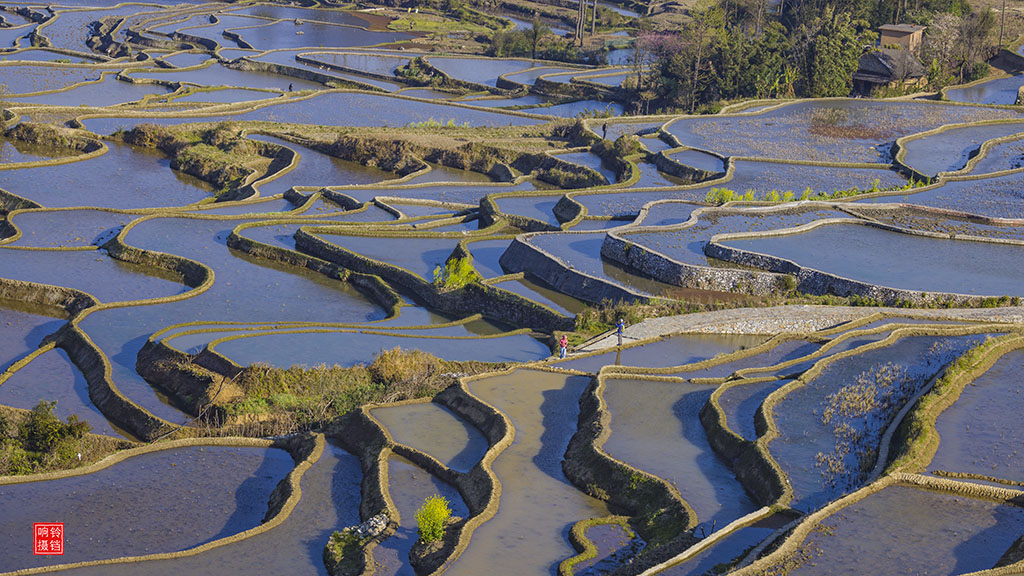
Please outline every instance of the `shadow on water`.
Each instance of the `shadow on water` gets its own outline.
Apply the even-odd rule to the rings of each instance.
[[[579,398],[589,383],[589,378],[578,376],[566,378],[565,385],[559,389],[543,391],[543,401],[540,407],[543,431],[540,437],[541,448],[532,459],[538,469],[559,482],[572,486],[563,473],[561,463],[570,439],[577,429]]]
[[[56,332],[64,324],[64,320],[54,319],[34,327],[25,334],[24,341],[25,345],[32,349],[37,348],[44,338]]]
[[[325,574],[326,570],[323,564],[323,549],[334,531],[360,522],[359,513],[359,501],[361,497],[358,489],[353,495],[352,482],[349,476],[354,472],[359,474],[359,481],[356,486],[361,486],[361,470],[355,457],[334,443],[329,443],[325,450],[333,450],[337,461],[329,477],[330,485],[330,502],[334,509],[335,526],[321,529],[316,536],[307,542],[307,550],[310,561],[318,569],[318,573]]]
[[[678,401],[673,404],[672,411],[679,422],[681,436],[699,452],[694,459],[701,476],[712,480],[720,478],[731,473],[725,465],[711,449],[706,433],[699,417],[700,412],[715,388],[707,387],[683,394]],[[731,490],[718,486],[714,491],[714,497],[718,502],[717,511],[709,517],[699,518],[700,524],[710,534],[712,526],[724,526],[744,513],[755,508],[754,504],[745,492],[737,491],[735,487]],[[686,493],[685,485],[682,492]]]
[[[275,477],[274,470],[280,466],[269,459],[265,458],[257,469],[253,471],[250,477],[243,481],[235,492],[235,508],[232,514],[226,520],[223,528],[215,535],[210,538],[207,542],[223,538],[240,532],[250,527],[247,522],[251,516],[250,510],[259,505],[246,497],[248,493],[256,493],[256,489],[268,480]]]

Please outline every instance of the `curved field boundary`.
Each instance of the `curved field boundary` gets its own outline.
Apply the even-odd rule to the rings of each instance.
[[[24,482],[45,481],[91,473],[108,467],[133,456],[174,448],[209,445],[230,446],[279,447],[289,451],[298,463],[281,482],[271,496],[270,510],[261,525],[237,534],[180,551],[65,564],[6,572],[1,576],[24,576],[83,567],[162,560],[193,556],[209,550],[241,541],[266,532],[278,526],[288,518],[301,498],[301,477],[322,455],[325,445],[324,435],[318,434],[302,448],[302,442],[294,442],[296,437],[273,440],[238,438],[199,438],[164,441],[116,453],[93,465],[73,470],[37,475],[30,477],[0,478],[0,485]],[[275,505],[274,500],[284,497],[283,503]]]
[[[751,552],[738,570],[732,573],[738,576],[754,576],[763,573],[798,551],[799,547],[814,528],[827,518],[847,507],[860,501],[890,486],[897,485],[963,495],[967,497],[991,500],[1008,505],[1020,507],[1024,497],[1024,492],[970,483],[927,477],[914,474],[898,473],[893,475],[884,477],[852,493],[832,502],[819,510],[795,522],[795,526],[782,543],[769,554],[755,559],[756,555],[764,550],[765,546],[779,537],[771,538]],[[973,573],[980,575],[1010,574],[1017,573],[1010,569],[995,571],[986,571]],[[1021,566],[1015,564],[1017,571]]]
[[[424,565],[415,566],[418,573],[431,574],[441,574],[443,568],[455,561],[468,544],[474,530],[481,522],[477,521],[478,516],[486,512],[496,488],[486,474],[472,473],[481,463],[466,473],[455,471],[425,452],[394,441],[387,429],[371,414],[374,408],[386,406],[397,406],[424,403],[431,399],[417,399],[385,404],[373,404],[362,406],[361,411],[365,418],[369,419],[382,431],[388,451],[392,452],[409,460],[433,476],[457,489],[470,511],[471,515],[446,529],[452,531],[445,536],[440,560]],[[380,485],[389,510],[389,518],[396,519],[398,515],[391,499],[386,481]]]
[[[13,163],[0,163],[0,170],[16,170],[32,168],[41,168],[74,163],[76,162],[89,160],[101,156],[107,152],[108,148],[106,144],[100,140],[91,138],[85,138],[92,145],[91,149],[87,150],[80,154],[74,155],[27,162]]]
[[[947,292],[914,290],[888,287],[852,279],[808,267],[787,259],[724,245],[719,242],[739,239],[762,238],[791,235],[806,232],[822,226],[842,224],[873,227],[914,236],[948,239],[950,235],[903,228],[869,221],[842,219],[822,219],[792,228],[762,232],[717,234],[711,237],[704,250],[707,255],[717,259],[757,268],[771,272],[796,276],[798,281],[797,290],[811,294],[831,293],[842,296],[858,295],[890,303],[907,302],[917,305],[925,305],[941,303],[960,305],[979,305],[1000,295],[979,296]],[[990,242],[988,238],[961,237],[962,241]],[[1004,244],[1024,244],[1018,241],[1004,240]]]
[[[968,163],[964,168],[940,172],[934,175],[924,174],[906,163],[907,143],[923,139],[950,131],[965,128],[991,126],[1020,124],[1020,133],[987,140],[980,145],[997,140],[1002,141],[1020,138],[1024,132],[1024,119],[1016,119],[1002,119],[953,124],[949,124],[930,130],[901,137],[895,141],[894,148],[893,163],[899,170],[917,180],[930,181],[961,173],[970,172],[974,165],[981,159],[980,148],[974,150],[969,154]]]
[[[780,491],[775,499],[778,504],[787,505],[793,498],[792,487],[768,448],[769,444],[781,435],[775,421],[774,409],[791,392],[804,385],[822,373],[826,367],[840,360],[874,350],[887,347],[904,338],[915,336],[958,336],[1007,331],[1006,325],[944,326],[903,327],[893,330],[889,336],[881,340],[871,343],[827,357],[816,363],[797,378],[772,392],[762,403],[755,414],[755,428],[760,434],[754,443],[744,440],[740,444],[725,442],[723,446],[745,447],[752,444],[754,449],[779,476],[782,481]],[[760,489],[756,479],[744,481],[747,475],[744,471],[748,466],[738,466],[737,475],[745,486],[754,493]]]
[[[894,435],[893,447],[886,472],[891,473],[903,471],[914,472],[924,469],[930,463],[938,449],[940,441],[935,426],[938,416],[956,402],[965,387],[986,372],[1005,354],[1024,347],[1024,337],[1019,330],[1014,333],[994,340],[982,347],[974,350],[955,362],[927,393],[916,402],[909,413],[901,422]]]
[[[632,466],[611,456],[602,448],[611,434],[611,415],[603,396],[607,377],[603,372],[593,379],[580,401],[580,412],[577,431],[570,440],[562,467],[566,476],[577,488],[591,496],[630,512],[633,522],[648,544],[630,566],[630,573],[661,563],[693,545],[697,538],[691,533],[698,521],[695,513],[676,487],[659,477]]]
[[[336,93],[345,93],[364,94],[382,98],[412,101],[481,111],[480,108],[457,102],[447,101],[438,101],[399,94],[383,93],[377,91],[346,89],[327,89],[312,91],[306,94],[300,93],[281,102],[275,99],[234,103],[222,104],[197,109],[191,108],[178,111],[157,113],[147,109],[119,110],[115,115],[111,109],[97,108],[76,116],[74,120],[79,123],[94,118],[116,118],[129,121],[133,118],[144,118],[154,120],[165,118],[195,118],[196,123],[203,122],[210,117],[238,115],[272,106],[291,103],[304,102],[322,95]],[[550,116],[500,109],[486,109],[492,113],[540,120],[555,121]],[[228,118],[224,121],[235,122],[256,122]],[[29,108],[28,106],[10,107],[13,108]]]
[[[628,526],[629,517],[625,516],[612,515],[604,517],[580,520],[573,525],[569,533],[569,541],[577,552],[575,556],[563,560],[558,567],[558,576],[573,576],[575,572],[575,566],[580,563],[595,558],[598,552],[598,548],[586,535],[587,530],[598,525],[619,525],[626,533],[631,535],[632,531]]]

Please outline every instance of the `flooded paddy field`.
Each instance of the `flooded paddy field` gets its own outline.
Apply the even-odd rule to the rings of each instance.
[[[4,10],[0,49],[0,575],[22,570],[73,575],[292,574],[519,574],[530,576],[625,574],[961,574],[1007,564],[1019,573],[1024,440],[1019,428],[1024,164],[1018,74],[945,90],[946,101],[833,98],[739,103],[720,114],[636,116],[634,42],[645,6],[600,2],[612,44],[587,64],[545,60],[553,51],[499,58],[480,55],[490,34],[533,28],[518,11],[507,21],[462,5],[479,18],[470,25],[434,11],[333,5],[73,2]],[[449,503],[440,543],[421,543],[420,509],[435,494]],[[33,555],[33,522],[64,522],[64,555]],[[542,23],[565,35],[564,6],[551,6]]]

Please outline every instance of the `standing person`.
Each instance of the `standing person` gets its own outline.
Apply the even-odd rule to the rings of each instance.
[[[603,139],[607,139],[607,132],[608,126],[607,122],[603,124],[602,129],[603,132],[602,137]]]
[[[567,336],[564,333],[559,340],[560,352],[560,358],[562,359],[566,358],[568,342]]]
[[[619,318],[616,324],[617,333],[618,339],[618,345],[621,346],[623,345],[623,334],[625,326],[625,321],[621,318]]]
[[[291,92],[293,91],[293,85],[291,82],[288,87],[288,91]]]

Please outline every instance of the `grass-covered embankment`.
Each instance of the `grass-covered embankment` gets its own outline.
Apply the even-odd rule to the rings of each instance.
[[[210,422],[222,425],[227,429],[249,430],[247,433],[272,434],[319,427],[368,403],[385,403],[431,396],[448,387],[460,377],[503,369],[507,365],[472,361],[446,361],[424,352],[394,348],[380,353],[371,364],[347,367],[328,366],[277,368],[262,364],[247,366],[235,379],[235,383],[243,392],[242,396],[217,406],[211,413]]]

